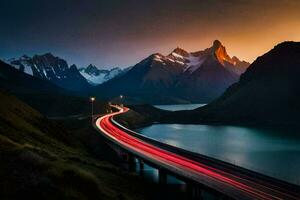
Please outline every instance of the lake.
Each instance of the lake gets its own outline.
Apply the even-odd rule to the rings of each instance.
[[[154,107],[165,110],[173,111],[184,110],[192,110],[203,106],[207,104],[179,104],[177,105],[154,105]]]
[[[205,155],[228,162],[249,169],[283,180],[300,185],[300,131],[299,127],[272,128],[231,126],[194,125],[170,124],[157,124],[138,130],[138,132],[147,136],[158,140],[162,142]],[[200,105],[180,105],[175,109],[176,105],[170,105],[169,108],[173,110],[181,110],[186,106],[190,109]],[[166,105],[164,108],[168,108]]]

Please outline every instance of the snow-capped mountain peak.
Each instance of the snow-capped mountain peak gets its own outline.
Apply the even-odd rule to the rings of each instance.
[[[123,70],[117,67],[110,69],[99,69],[94,65],[91,64],[84,68],[79,69],[79,73],[80,72],[82,76],[86,78],[90,84],[94,85],[98,85],[111,79],[123,73]]]
[[[119,77],[111,80],[99,86],[99,91],[103,91],[107,92],[107,96],[112,97],[118,96],[121,93],[125,95],[145,99],[145,101],[154,103],[161,102],[166,102],[166,99],[180,99],[184,100],[186,96],[196,102],[207,102],[222,94],[227,87],[239,79],[239,75],[233,70],[228,70],[237,66],[237,63],[234,65],[229,62],[232,58],[228,55],[225,48],[221,43],[222,42],[216,40],[210,48],[195,52],[190,52],[178,47],[165,56],[159,53],[154,53],[133,66],[131,70]],[[233,59],[233,62],[238,62],[238,59]],[[164,94],[163,99],[162,96],[156,94]]]
[[[183,49],[178,47],[174,49],[171,53],[166,56],[159,53],[153,54],[149,57],[155,63],[162,64],[162,66],[169,65],[176,65],[174,66],[180,65],[183,71],[188,71],[189,73],[193,73],[198,69],[208,60],[214,60],[221,64],[225,69],[238,75],[244,72],[249,65],[250,64],[244,61],[240,61],[237,57],[230,57],[227,52],[226,49],[219,40],[215,40],[210,48],[203,50],[195,52],[189,52]]]
[[[17,59],[10,59],[9,62],[12,66],[21,71],[27,74],[43,79],[48,80],[64,88],[72,90],[78,90],[87,88],[89,85],[85,79],[79,74],[77,67],[73,64],[70,68],[66,61],[58,57],[57,57],[50,53],[39,55],[35,55],[32,57],[24,55]]]
[[[91,64],[89,65],[84,69],[85,73],[89,74],[90,75],[98,76],[100,74],[100,70],[94,65]]]
[[[16,68],[17,69],[25,73],[33,76],[33,72],[31,63],[30,62],[30,57],[26,55],[21,56],[19,59],[13,58],[9,59],[8,62],[10,64]]]
[[[178,47],[174,49],[171,54],[183,57],[188,57],[189,55],[189,53],[185,50],[179,47]]]

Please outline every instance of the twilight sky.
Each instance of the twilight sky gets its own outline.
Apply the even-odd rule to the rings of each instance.
[[[100,68],[108,68],[117,66],[124,67],[134,64],[152,53],[158,52],[166,54],[178,46],[190,51],[200,50],[210,46],[214,39],[219,39],[226,47],[228,52],[231,56],[235,55],[244,60],[252,61],[258,56],[272,48],[276,43],[287,40],[300,41],[300,0],[294,0],[50,0],[0,0],[0,58],[7,58],[16,57],[26,54],[30,55],[50,52],[67,60],[70,65],[74,63],[80,66],[85,66],[91,63],[95,64]]]

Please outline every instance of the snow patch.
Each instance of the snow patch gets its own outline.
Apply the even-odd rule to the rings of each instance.
[[[161,56],[157,55],[155,55],[153,60],[154,60],[158,62],[164,63],[164,61],[163,61]]]
[[[184,59],[184,57],[174,52],[173,52],[170,54],[177,58]]]
[[[114,68],[110,70],[106,70],[100,71],[100,73],[98,75],[86,73],[84,69],[84,68],[80,70],[79,69],[80,74],[91,84],[94,85],[98,85],[103,83],[115,77],[121,73],[123,71],[119,68]]]
[[[161,63],[165,62],[161,59],[156,57],[152,60],[154,60],[158,62],[163,62]]]
[[[168,61],[175,62],[173,59],[169,58],[166,59],[170,60]]]
[[[122,72],[119,68],[114,68],[110,70],[109,73],[108,72],[105,76],[105,79],[108,80],[113,78]]]
[[[31,65],[29,65],[27,61],[22,60],[19,64],[14,64],[10,63],[10,65],[19,70],[29,75],[33,76],[33,71]],[[24,67],[24,70],[21,69]]]
[[[80,71],[80,74],[87,80],[88,80],[89,83],[93,85],[97,85],[102,83],[106,81],[105,79],[105,75],[107,74],[102,73],[97,76],[88,74],[83,71]]]
[[[198,57],[190,56],[189,59],[190,62],[188,63],[188,67],[184,70],[187,71],[190,73],[192,73],[201,67],[201,66],[204,62],[205,61],[205,57]]]
[[[185,65],[185,63],[181,61],[176,60],[176,63],[178,63],[182,65]]]
[[[44,67],[42,71],[44,75],[47,79],[49,79],[47,75],[46,69]]]
[[[24,69],[24,73],[28,74],[32,76],[33,76],[33,71],[31,65],[30,65],[26,62],[27,63],[23,63]]]

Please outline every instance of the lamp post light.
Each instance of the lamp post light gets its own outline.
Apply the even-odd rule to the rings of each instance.
[[[95,99],[95,97],[90,97],[91,105],[91,121],[93,124],[93,114],[94,104],[93,106]]]
[[[122,108],[122,100],[124,96],[122,94],[118,97],[120,97],[120,105]]]

